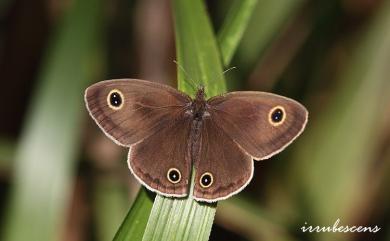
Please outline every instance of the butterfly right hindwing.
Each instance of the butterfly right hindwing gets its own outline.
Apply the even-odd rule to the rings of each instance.
[[[201,201],[213,202],[227,198],[243,189],[250,181],[253,175],[253,159],[247,154],[220,128],[216,125],[213,119],[209,118],[205,118],[203,121],[201,137],[201,145],[199,157],[195,165],[195,175],[194,192],[193,194],[195,199]]]

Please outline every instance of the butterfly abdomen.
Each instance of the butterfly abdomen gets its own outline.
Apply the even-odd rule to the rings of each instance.
[[[194,163],[198,161],[199,157],[199,154],[201,146],[200,139],[201,135],[202,123],[202,122],[203,121],[194,119],[192,123],[190,133],[189,135],[188,150],[187,150],[190,155],[191,162],[194,164]]]

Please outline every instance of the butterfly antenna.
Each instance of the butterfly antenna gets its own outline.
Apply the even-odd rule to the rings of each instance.
[[[237,68],[235,67],[237,66],[232,66],[234,67],[231,67],[227,69],[224,71],[223,71],[222,75],[223,75],[230,71]]]
[[[193,80],[181,65],[175,60],[172,61],[181,69],[179,70],[182,70],[185,75],[186,79],[190,80],[192,82],[186,82],[189,83],[192,88],[194,88],[194,90],[197,90],[199,88],[195,81]]]
[[[232,67],[231,67],[225,70],[220,74],[217,75],[218,77],[222,76],[228,72],[232,70],[238,68],[234,66]]]

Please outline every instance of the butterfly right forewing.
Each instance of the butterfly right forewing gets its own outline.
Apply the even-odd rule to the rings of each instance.
[[[243,91],[231,92],[221,96],[217,96],[208,100],[209,110],[211,117],[221,129],[247,153],[255,159],[258,160],[266,159],[281,151],[300,135],[304,129],[307,121],[308,115],[306,108],[299,103],[291,99],[274,94],[263,92]]]

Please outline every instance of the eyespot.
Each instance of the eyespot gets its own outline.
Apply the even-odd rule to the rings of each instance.
[[[167,178],[171,183],[175,184],[179,182],[180,182],[181,178],[181,174],[179,170],[175,168],[170,168],[167,173]]]
[[[281,125],[285,121],[286,115],[285,109],[281,106],[278,106],[274,107],[270,110],[268,118],[270,124],[276,127],[277,126]]]
[[[199,181],[199,185],[200,183],[201,187],[206,188],[210,187],[213,183],[213,175],[211,173],[207,172],[206,172],[200,177]]]
[[[124,103],[124,97],[121,91],[117,90],[118,89],[114,89],[110,91],[107,97],[107,103],[109,107],[115,110],[118,110],[122,108]]]

